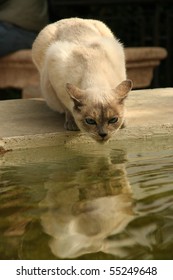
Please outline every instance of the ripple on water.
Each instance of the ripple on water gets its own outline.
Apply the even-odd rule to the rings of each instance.
[[[172,236],[173,228],[173,149],[165,149],[158,152],[142,151],[144,152],[128,153],[122,149],[113,149],[103,153],[96,150],[92,153],[82,152],[80,150],[64,151],[64,157],[54,160],[47,159],[43,162],[3,167],[0,171],[0,241],[0,259],[7,259],[118,259],[173,259],[173,240]]]

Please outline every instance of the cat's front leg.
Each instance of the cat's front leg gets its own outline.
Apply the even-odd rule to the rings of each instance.
[[[78,131],[79,129],[76,124],[74,119],[72,115],[69,111],[66,111],[65,114],[65,122],[64,126],[66,130],[74,131]]]

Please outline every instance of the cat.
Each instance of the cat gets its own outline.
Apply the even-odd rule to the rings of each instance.
[[[123,257],[127,254],[126,250],[131,246],[133,241],[128,237],[121,239],[118,234],[126,234],[125,229],[130,222],[134,220],[135,216],[133,194],[127,175],[125,162],[126,164],[127,157],[126,152],[120,149],[115,151],[103,149],[98,153],[93,153],[88,157],[88,151],[79,148],[71,152],[71,157],[79,159],[73,165],[69,164],[70,168],[67,167],[67,159],[63,158],[62,164],[61,168],[54,169],[51,174],[50,179],[44,182],[45,192],[45,197],[39,202],[40,212],[41,214],[40,219],[43,230],[49,237],[49,247],[53,255],[63,259],[80,257],[81,255],[92,254],[99,252]],[[66,166],[66,170],[63,175],[62,169],[62,165]],[[67,158],[69,153],[67,152]]]
[[[132,87],[132,81],[125,78],[126,74],[124,50],[122,44],[114,36],[110,29],[102,22],[97,20],[76,18],[69,18],[60,20],[45,27],[39,34],[33,44],[32,51],[32,57],[34,62],[40,73],[41,89],[43,95],[49,107],[61,113],[65,113],[65,128],[68,130],[80,130],[100,143],[104,143],[124,124],[124,101],[128,95]]]

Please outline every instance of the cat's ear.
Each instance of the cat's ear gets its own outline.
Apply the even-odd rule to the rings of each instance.
[[[82,105],[83,107],[82,100],[82,94],[81,90],[77,87],[69,83],[66,84],[66,89],[70,97],[73,101],[74,103],[74,108],[79,110]]]
[[[133,84],[131,80],[130,79],[126,79],[128,80],[125,80],[118,85],[114,90],[114,92],[115,92],[118,99],[120,103],[124,103],[123,102],[128,95],[128,94],[132,88],[133,86]]]

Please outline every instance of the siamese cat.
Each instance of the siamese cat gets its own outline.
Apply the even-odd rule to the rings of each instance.
[[[32,52],[33,60],[40,73],[41,87],[42,93],[47,103],[52,109],[61,113],[65,113],[65,128],[68,130],[80,130],[97,141],[104,143],[121,127],[124,122],[124,102],[128,94],[132,87],[132,81],[126,79],[126,74],[124,50],[122,45],[114,36],[108,27],[102,21],[75,18],[61,20],[49,25],[42,30],[36,39],[33,45]]]
[[[45,181],[44,185],[46,193],[42,201],[39,202],[41,216],[40,217],[41,224],[45,233],[49,235],[49,247],[52,253],[59,258],[63,259],[72,258],[77,258],[83,255],[100,252],[120,257],[125,257],[128,253],[129,247],[136,244],[134,240],[126,235],[126,228],[129,223],[135,219],[135,215],[133,195],[128,179],[125,165],[126,159],[126,154],[121,150],[111,151],[104,149],[103,153],[98,154],[98,152],[93,154],[89,157],[80,148],[73,154],[74,158],[81,160],[83,168],[79,169],[79,162],[74,162],[72,170],[70,166],[69,172],[65,172],[63,177],[62,173],[55,169],[51,175],[51,179]],[[67,166],[67,158],[61,164]],[[118,236],[122,233],[123,239]]]

